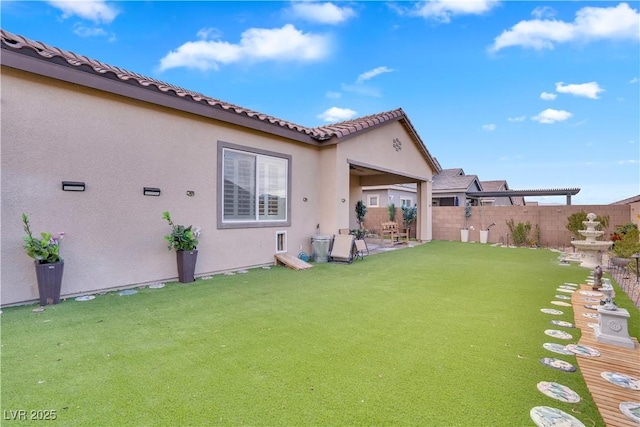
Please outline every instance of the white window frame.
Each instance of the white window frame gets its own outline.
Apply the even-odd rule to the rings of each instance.
[[[292,156],[230,143],[218,141],[218,170],[217,174],[218,184],[217,209],[218,229],[233,228],[241,228],[283,226],[290,226],[291,208],[291,172]],[[255,157],[254,171],[251,178],[254,182],[252,188],[254,192],[251,209],[252,218],[225,218],[225,155],[229,152],[235,152],[243,155]],[[285,205],[279,206],[278,213],[282,213],[285,218],[269,218],[264,206],[264,200],[260,200],[260,189],[265,189],[266,194],[272,191],[279,193],[279,202]],[[260,171],[270,164],[277,169],[280,164],[285,170],[278,170],[277,181],[283,180],[284,188],[270,189],[271,181],[260,175]]]
[[[367,195],[367,206],[370,207],[379,207],[380,199],[380,198],[379,194],[369,194],[371,195]],[[372,204],[371,200],[373,199],[371,198],[375,198],[377,199],[377,203],[376,204]]]

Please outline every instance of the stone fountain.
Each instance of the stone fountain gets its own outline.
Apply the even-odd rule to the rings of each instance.
[[[602,263],[602,252],[609,249],[613,245],[613,241],[598,241],[596,239],[604,234],[604,231],[596,230],[595,227],[601,222],[595,221],[596,214],[592,213],[588,213],[587,218],[589,220],[581,222],[586,226],[586,230],[577,230],[581,235],[585,237],[585,240],[575,240],[570,243],[583,254],[583,259],[580,265],[587,268],[594,268]]]

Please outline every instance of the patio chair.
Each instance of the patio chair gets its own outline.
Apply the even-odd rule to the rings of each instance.
[[[340,262],[351,263],[353,260],[353,256],[354,236],[349,234],[339,234],[333,236],[333,242],[330,249],[329,256],[329,261],[334,262]]]
[[[364,255],[365,256],[369,255],[369,252],[368,247],[365,240],[355,240],[354,245],[355,243],[355,257],[356,259],[361,258],[359,259],[364,259]]]

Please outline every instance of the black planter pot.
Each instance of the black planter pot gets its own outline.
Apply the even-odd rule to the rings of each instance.
[[[35,265],[39,292],[40,304],[42,306],[52,304],[58,304],[60,300],[61,287],[64,268],[64,262],[62,261],[54,263],[44,264],[39,264],[36,260]]]
[[[195,281],[194,275],[198,250],[193,250],[191,251],[176,251],[177,259],[179,282],[184,283],[189,283]]]

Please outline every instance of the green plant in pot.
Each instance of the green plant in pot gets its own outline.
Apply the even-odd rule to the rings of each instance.
[[[50,233],[42,232],[40,234],[41,238],[34,237],[30,227],[29,217],[23,213],[22,218],[24,230],[27,234],[24,238],[24,247],[28,256],[34,259],[39,293],[39,302],[41,306],[52,304],[58,304],[60,300],[61,287],[64,268],[64,261],[60,256],[59,251],[60,241],[63,237],[65,233],[61,232],[54,236]]]
[[[178,271],[179,282],[183,283],[187,283],[195,281],[195,267],[197,259],[197,252],[198,238],[200,234],[200,229],[191,227],[191,225],[187,227],[173,223],[169,211],[163,213],[163,219],[167,220],[172,229],[171,234],[163,236],[168,243],[168,250],[175,249],[176,251]]]

